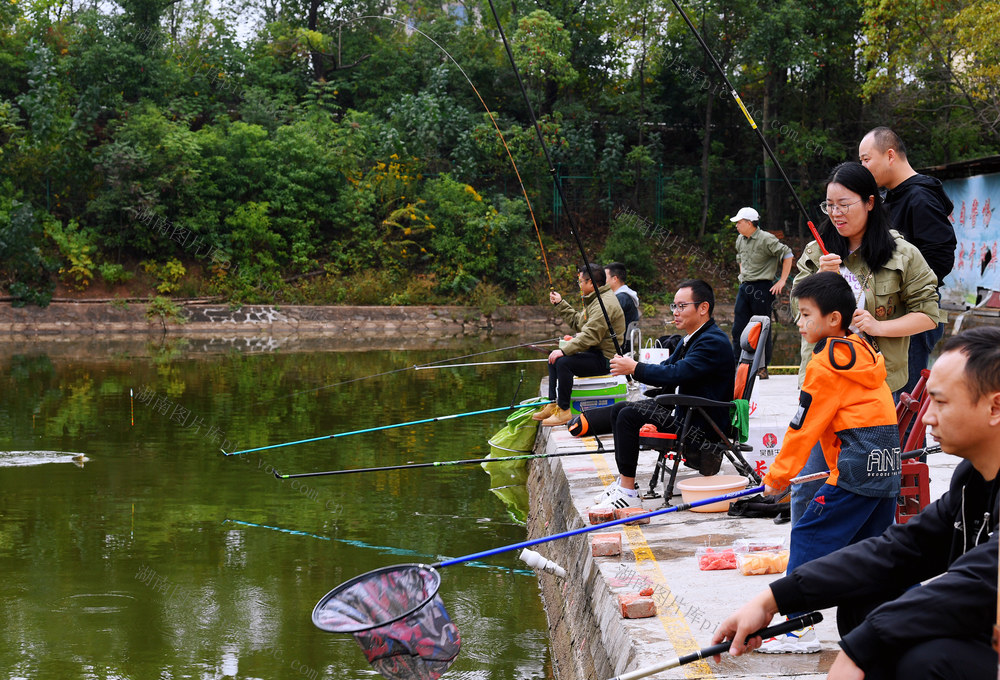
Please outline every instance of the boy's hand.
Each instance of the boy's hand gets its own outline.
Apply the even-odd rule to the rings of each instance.
[[[763,493],[764,496],[777,496],[782,494],[784,490],[775,488],[769,485],[765,485]]]
[[[562,299],[561,294],[555,291],[550,291],[549,299],[551,304],[555,305],[559,303]]]

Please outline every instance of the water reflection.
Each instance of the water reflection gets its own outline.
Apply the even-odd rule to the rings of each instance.
[[[332,383],[484,349],[481,345],[426,351],[325,352],[305,350],[252,353],[173,339],[153,345],[93,343],[93,354],[63,343],[0,348],[0,450],[60,461],[78,452],[91,459],[82,470],[72,465],[4,466],[0,455],[0,594],[5,620],[0,637],[0,677],[44,679],[107,678],[369,678],[372,673],[352,639],[316,631],[308,618],[315,601],[332,587],[370,568],[406,561],[435,561],[523,540],[524,532],[490,490],[491,479],[476,466],[390,472],[331,479],[275,480],[272,469],[302,471],[481,457],[488,453],[487,437],[504,425],[504,413],[391,430],[238,457],[222,457],[219,446],[248,447],[502,405],[511,400],[520,368],[514,365],[435,371],[411,371],[316,391]],[[510,554],[485,563],[442,570],[442,596],[463,636],[464,648],[446,677],[509,678],[549,677],[546,626],[533,575]],[[536,385],[544,369],[529,363],[525,385]]]

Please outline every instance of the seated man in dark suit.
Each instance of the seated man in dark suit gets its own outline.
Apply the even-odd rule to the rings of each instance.
[[[616,356],[611,360],[612,375],[634,375],[639,382],[671,391],[676,387],[681,394],[728,402],[732,400],[735,380],[735,361],[731,342],[727,334],[718,327],[712,316],[714,308],[714,293],[710,285],[701,280],[687,280],[680,284],[671,307],[675,327],[686,334],[681,344],[669,358],[660,364],[643,364],[626,357]],[[674,410],[650,400],[619,402],[612,407],[611,418],[619,480],[608,487],[596,500],[597,506],[612,508],[641,507],[641,501],[635,488],[635,479],[639,450],[639,430],[644,424],[652,423],[662,432],[679,430],[684,420],[686,409],[682,406]],[[729,407],[707,409],[710,417],[721,426],[729,422]],[[715,432],[698,412],[692,414],[691,425],[699,430],[694,434]]]

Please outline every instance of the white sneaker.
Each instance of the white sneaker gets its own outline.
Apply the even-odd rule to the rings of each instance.
[[[762,645],[756,651],[762,653],[772,654],[789,653],[817,653],[821,651],[821,646],[812,625],[786,634],[764,640]]]
[[[615,488],[619,487],[620,483],[617,478],[612,484],[608,486],[594,498],[594,504],[597,505],[601,504],[611,496]],[[639,488],[638,483],[634,483],[634,487],[637,491]]]
[[[631,496],[627,495],[625,491],[618,483],[612,485],[611,490],[607,497],[601,502],[591,507],[591,510],[598,508],[616,509],[627,508],[641,508],[641,499],[638,494]]]

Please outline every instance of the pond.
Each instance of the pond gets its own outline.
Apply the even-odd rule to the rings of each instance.
[[[0,351],[0,563],[3,622],[0,634],[0,677],[63,680],[110,678],[371,678],[374,674],[352,637],[321,632],[310,623],[311,608],[329,589],[369,569],[404,562],[435,562],[523,540],[526,536],[480,466],[459,466],[278,481],[271,470],[289,473],[480,457],[490,452],[485,440],[503,425],[506,413],[501,412],[349,436],[237,456],[223,456],[220,447],[229,451],[510,404],[521,367],[506,364],[467,369],[409,370],[414,366],[519,342],[506,338],[428,351],[204,351],[196,341],[174,339],[142,346],[95,343],[90,351],[42,341]],[[534,575],[509,552],[485,562],[442,569],[441,595],[463,638],[463,648],[447,678],[552,678],[545,619]],[[528,363],[519,399],[534,395],[545,364]],[[484,355],[480,360],[542,357],[523,350]],[[387,371],[389,375],[344,382]]]

